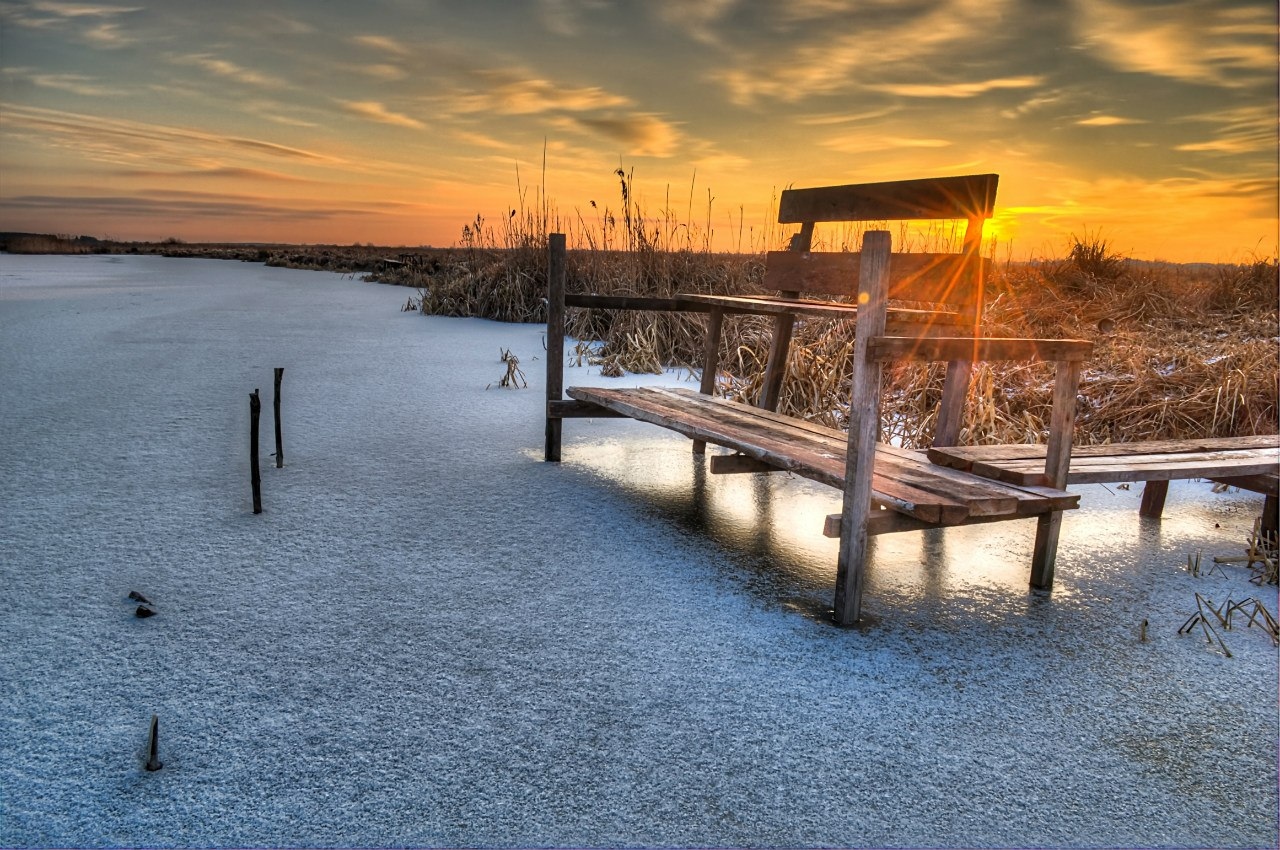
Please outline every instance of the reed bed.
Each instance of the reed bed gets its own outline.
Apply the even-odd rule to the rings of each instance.
[[[991,335],[1090,339],[1096,347],[1082,378],[1076,441],[1088,443],[1275,433],[1278,408],[1277,264],[1275,258],[1234,265],[1185,266],[1134,261],[1111,253],[1105,240],[1078,238],[1062,258],[1026,263],[992,263],[983,332]],[[646,217],[631,198],[629,176],[620,173],[626,213],[598,212],[596,219],[561,215],[542,203],[517,209],[495,230],[479,217],[464,229],[461,246],[422,262],[376,272],[374,278],[418,287],[423,313],[528,322],[545,321],[546,232],[568,233],[567,292],[665,297],[680,292],[731,293],[760,291],[766,250],[782,247],[789,233],[751,231],[751,252],[725,253],[710,251],[709,224],[677,223],[668,211]],[[566,330],[584,343],[572,357],[600,365],[606,374],[657,372],[670,367],[700,370],[705,318],[693,313],[570,310]],[[1047,436],[1052,390],[1051,367],[1044,364],[982,363],[975,366],[961,437],[969,444],[1042,442]],[[782,412],[838,428],[845,427],[854,329],[838,322],[798,321],[779,406]],[[883,437],[910,448],[930,443],[944,376],[943,364],[897,364],[886,372]],[[755,400],[761,385],[772,324],[761,317],[726,317],[716,392],[747,401]],[[915,250],[945,250],[958,240],[958,233],[936,230],[922,234],[899,233],[894,240]],[[847,228],[824,235],[825,249],[856,248],[862,234]]]

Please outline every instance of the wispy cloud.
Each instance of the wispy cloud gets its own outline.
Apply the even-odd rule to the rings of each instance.
[[[909,67],[914,72],[932,58],[946,55],[951,50],[990,40],[1007,12],[1011,0],[946,0],[940,3],[898,7],[897,13],[855,18],[848,9],[833,3],[812,4],[811,12],[825,11],[829,17],[806,28],[807,35],[798,41],[773,43],[765,48],[730,50],[732,67],[712,74],[712,79],[724,86],[733,102],[747,106],[765,98],[795,103],[812,96],[844,91],[867,85],[866,81]]]
[[[409,76],[409,72],[402,67],[388,63],[376,63],[351,66],[352,70],[360,74],[385,82],[395,82],[405,79]]]
[[[371,34],[354,36],[351,40],[357,45],[381,53],[402,57],[410,56],[412,52],[408,46],[391,37]]]
[[[544,27],[554,34],[565,37],[573,37],[581,34],[582,26],[581,20],[584,15],[607,8],[608,3],[603,0],[538,0],[537,4],[538,16]]]
[[[212,180],[247,180],[255,182],[280,182],[291,183],[312,182],[296,176],[277,171],[231,166],[222,166],[209,168],[176,170],[136,169],[118,170],[115,175],[128,178],[148,178]]]
[[[844,153],[860,154],[891,150],[914,149],[933,149],[949,147],[953,143],[946,139],[896,136],[884,135],[871,132],[856,133],[831,137],[821,141],[821,146]]]
[[[320,126],[320,119],[312,120],[307,120],[295,114],[298,107],[294,104],[283,103],[279,101],[268,99],[255,99],[244,102],[243,106],[246,110],[259,117],[277,124],[293,127],[312,128]]]
[[[31,213],[47,210],[56,211],[73,208],[89,215],[170,220],[192,218],[251,218],[259,221],[320,220],[367,214],[368,210],[346,206],[330,206],[313,202],[290,204],[275,198],[202,192],[153,190],[131,195],[23,195],[0,200],[0,209]]]
[[[1212,125],[1210,131],[1212,138],[1176,145],[1175,150],[1186,152],[1199,152],[1219,154],[1236,154],[1267,153],[1271,154],[1273,168],[1276,145],[1276,118],[1274,105],[1264,106],[1244,107],[1210,112],[1185,118],[1184,123]]]
[[[1100,114],[1077,120],[1073,123],[1080,126],[1097,127],[1105,127],[1140,124],[1149,123],[1141,119],[1128,118],[1114,115]]]
[[[668,157],[673,156],[680,147],[681,135],[676,126],[654,115],[646,114],[614,115],[593,117],[583,116],[570,116],[563,119],[564,124],[581,128],[624,146],[627,154],[635,156]]]
[[[51,145],[74,150],[78,156],[98,161],[136,167],[141,164],[162,165],[178,168],[204,169],[226,158],[236,159],[248,155],[261,157],[266,161],[319,165],[341,165],[343,160],[329,155],[258,139],[217,134],[173,126],[138,122],[0,102],[4,120],[0,125],[0,135],[44,145]]]
[[[898,84],[877,84],[866,86],[867,89],[905,97],[924,98],[946,98],[963,99],[975,97],[996,90],[1033,88],[1043,83],[1044,77],[1028,75],[993,79],[977,82],[964,82],[933,84],[910,83]]]
[[[1069,100],[1070,94],[1063,90],[1042,91],[1013,107],[1002,111],[1001,116],[1007,118],[1017,118],[1034,114],[1054,106],[1062,104]]]
[[[76,33],[79,39],[97,48],[116,49],[135,43],[133,34],[122,29],[116,18],[144,11],[144,7],[54,2],[50,0],[42,0],[29,4],[0,4],[0,19],[25,28],[44,30],[60,29]]]
[[[198,67],[216,76],[251,86],[272,89],[287,88],[286,82],[279,78],[246,68],[235,63],[209,54],[189,54],[171,58],[175,64]]]
[[[808,126],[829,126],[854,123],[882,118],[891,114],[897,110],[892,107],[860,112],[819,114],[798,116],[795,120],[797,124]]]
[[[30,5],[35,10],[65,18],[96,17],[105,17],[142,11],[144,7],[134,6],[128,7],[104,4],[86,4],[55,2],[51,0],[38,0]]]
[[[509,115],[531,115],[550,112],[578,112],[606,109],[628,105],[629,99],[594,86],[573,88],[557,84],[549,80],[532,77],[512,80],[510,72],[496,72],[490,71],[477,74],[491,86],[479,91],[465,91],[446,96],[444,100],[447,110],[461,114],[487,113]]]
[[[1082,45],[1116,68],[1209,85],[1234,87],[1246,80],[1256,80],[1264,73],[1274,76],[1276,30],[1273,4],[1258,4],[1256,8],[1232,9],[1212,0],[1158,4],[1126,2],[1122,0],[1075,0],[1076,12],[1073,18]]]
[[[696,40],[714,46],[724,46],[724,41],[718,26],[728,13],[738,4],[738,0],[700,0],[700,2],[688,2],[688,0],[657,0],[653,7],[660,18],[675,29],[685,33]]]
[[[123,96],[128,93],[127,89],[100,84],[99,78],[81,74],[63,73],[59,74],[49,73],[39,73],[34,68],[0,68],[0,74],[10,79],[19,79],[38,87],[67,92],[85,97],[100,98]]]
[[[85,30],[83,38],[98,47],[110,49],[118,49],[135,43],[136,39],[130,34],[121,30],[120,24],[112,23],[103,23]]]
[[[391,111],[383,104],[373,101],[341,101],[342,108],[352,114],[381,123],[415,129],[425,129],[425,124],[418,120],[404,114]]]
[[[487,149],[508,151],[513,149],[513,144],[487,134],[463,130],[454,130],[451,135],[465,145]]]

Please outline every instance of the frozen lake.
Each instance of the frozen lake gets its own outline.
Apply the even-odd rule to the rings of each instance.
[[[397,846],[1274,847],[1277,843],[1277,650],[1257,627],[1222,633],[1233,657],[1177,629],[1195,610],[1196,592],[1218,602],[1255,596],[1276,613],[1276,588],[1256,588],[1240,565],[1197,578],[1185,571],[1187,553],[1239,555],[1262,498],[1175,483],[1162,522],[1137,517],[1139,491],[1081,487],[1083,509],[1066,515],[1053,593],[1027,589],[1034,521],[877,538],[865,598],[868,626],[844,631],[827,623],[837,544],[821,537],[822,516],[840,508],[836,492],[789,476],[707,476],[683,438],[638,422],[566,420],[564,464],[543,464],[543,328],[399,312],[411,292],[334,275],[227,262],[139,257],[0,257],[0,846]],[[252,515],[248,471],[248,393],[263,390],[263,514]],[[285,468],[273,468],[272,367],[283,367]],[[501,348],[518,355],[530,387],[502,390]],[[161,771],[145,771],[148,722],[159,715]],[[137,619],[131,589],[153,599],[159,616]],[[587,368],[569,368],[566,383],[609,383]]]

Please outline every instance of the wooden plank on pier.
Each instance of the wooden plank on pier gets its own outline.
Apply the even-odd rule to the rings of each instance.
[[[1245,480],[1253,476],[1273,477],[1280,471],[1280,452],[1275,435],[1257,437],[1225,438],[1180,441],[1173,440],[1077,447],[1073,449],[1067,480],[1071,484],[1167,480],[1197,478],[1233,478]],[[1038,483],[1042,478],[1046,447],[1040,444],[968,447],[934,447],[927,452],[934,463],[1015,484]]]

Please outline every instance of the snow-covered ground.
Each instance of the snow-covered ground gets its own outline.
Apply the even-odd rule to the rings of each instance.
[[[1277,843],[1277,652],[1258,627],[1222,633],[1232,658],[1198,635],[1178,636],[1200,593],[1217,602],[1256,596],[1276,612],[1276,589],[1254,587],[1238,565],[1196,579],[1185,570],[1187,553],[1238,555],[1261,498],[1175,484],[1163,522],[1138,519],[1139,489],[1082,488],[1084,509],[1067,514],[1053,593],[1027,589],[1033,521],[876,539],[863,628],[842,631],[826,622],[837,544],[820,536],[822,515],[839,509],[835,492],[788,476],[706,476],[681,437],[638,422],[567,420],[563,464],[542,463],[543,328],[399,313],[410,292],[333,275],[221,262],[140,257],[0,257],[0,846],[1271,846]],[[248,393],[262,387],[263,514],[252,515],[248,471]],[[286,468],[271,465],[272,367],[282,366]],[[502,348],[519,356],[529,388],[499,389]],[[159,715],[161,771],[144,771],[150,716]],[[159,616],[137,619],[132,589],[152,598]],[[588,368],[570,368],[567,383],[603,381]]]

